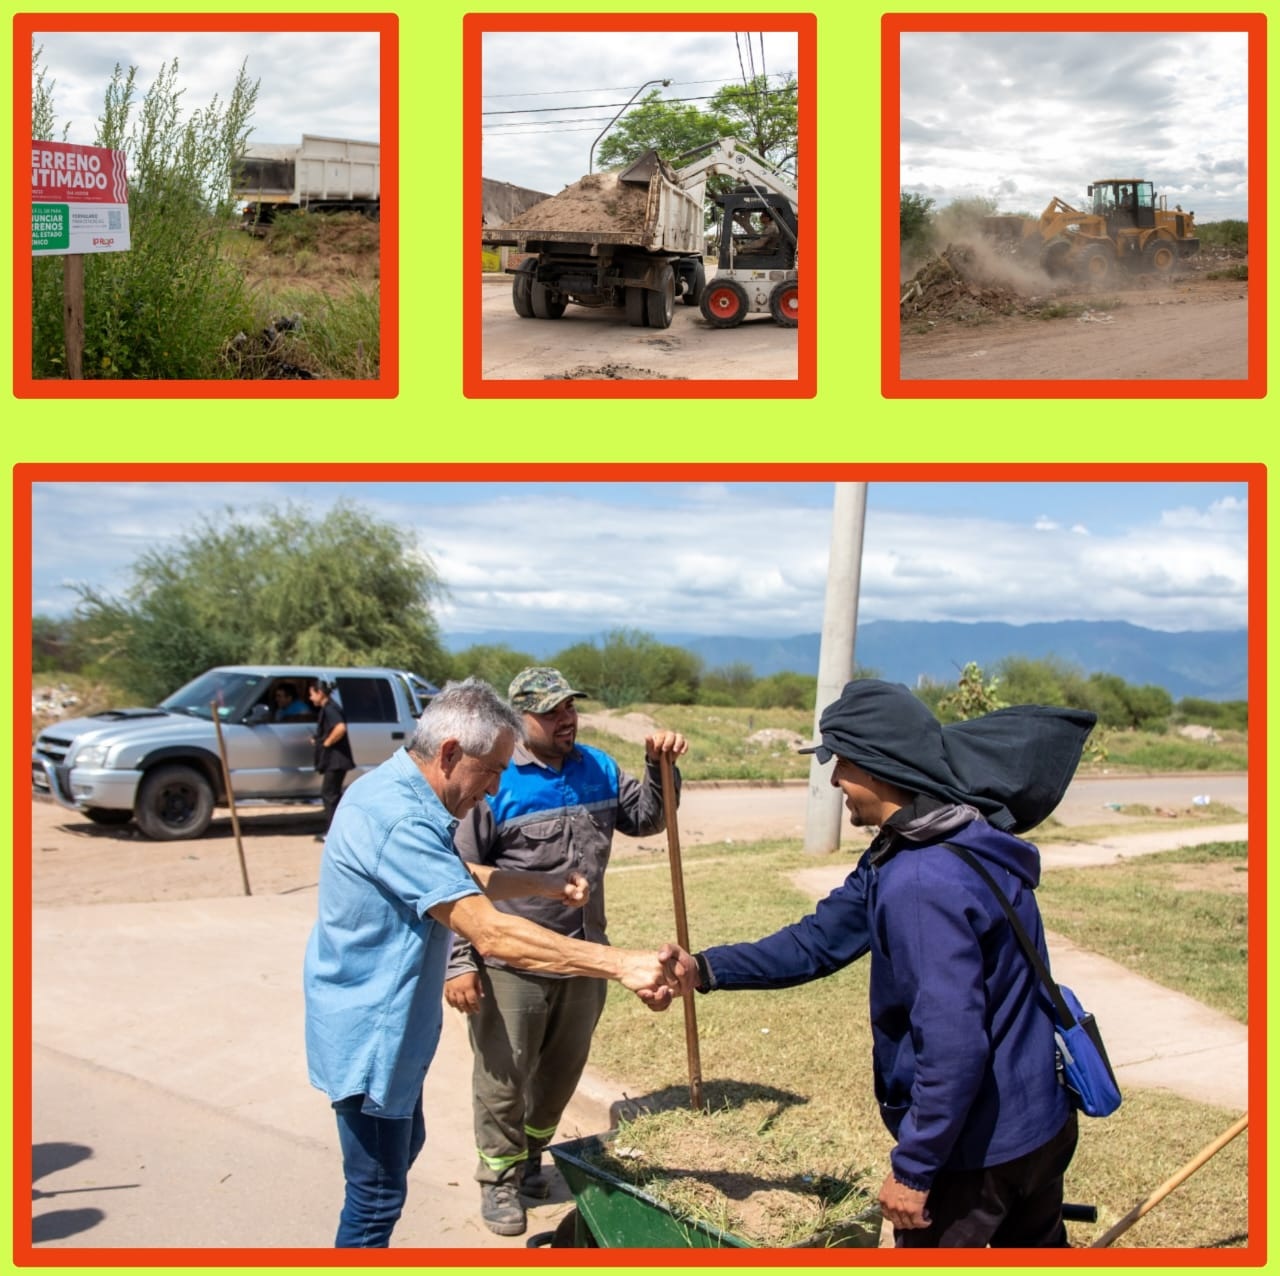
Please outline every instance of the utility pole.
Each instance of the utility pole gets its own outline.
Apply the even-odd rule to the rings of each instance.
[[[838,697],[846,682],[852,679],[866,500],[867,483],[835,483],[831,543],[820,649],[813,739],[818,740],[818,723],[823,709]],[[811,758],[804,849],[812,853],[828,853],[839,847],[843,809],[840,791],[830,786],[831,763],[823,766],[814,754]]]

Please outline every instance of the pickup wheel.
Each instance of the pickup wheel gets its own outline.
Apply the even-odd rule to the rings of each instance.
[[[512,290],[513,305],[519,317],[530,318],[534,317],[532,298],[533,272],[536,266],[535,260],[530,258],[520,263],[514,276]]]
[[[214,803],[212,788],[204,775],[192,767],[180,765],[162,765],[147,773],[140,786],[134,818],[142,831],[149,838],[159,841],[182,840],[200,837],[207,831],[211,822]]]
[[[711,283],[704,292],[700,305],[702,314],[712,326],[719,328],[731,328],[741,323],[749,308],[749,302],[745,291],[735,280],[723,279]]]
[[[798,327],[798,285],[796,280],[784,280],[775,286],[771,293],[769,303],[771,315],[779,326],[793,328]]]
[[[670,327],[674,315],[675,276],[673,266],[668,262],[664,262],[658,269],[655,289],[646,293],[646,306],[648,325],[652,328],[665,329]]]
[[[534,316],[541,319],[557,319],[563,316],[567,303],[563,300],[553,298],[552,290],[545,285],[533,280],[531,288],[531,303]]]
[[[97,824],[118,826],[130,822],[133,818],[133,811],[108,808],[87,807],[83,809],[83,813],[88,819]]]
[[[691,286],[683,293],[681,300],[687,306],[696,306],[700,303],[706,284],[705,266],[699,260],[694,267]]]
[[[635,327],[643,327],[648,326],[648,317],[646,293],[646,289],[635,287],[627,287],[625,291],[625,305],[628,324]]]

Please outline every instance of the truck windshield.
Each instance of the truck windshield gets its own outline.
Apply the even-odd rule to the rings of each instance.
[[[262,675],[213,670],[203,674],[160,702],[159,707],[172,712],[181,713],[211,721],[215,704],[220,721],[239,721],[255,701],[268,679]]]

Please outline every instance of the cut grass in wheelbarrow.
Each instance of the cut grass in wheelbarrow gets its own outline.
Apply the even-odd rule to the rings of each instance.
[[[555,1145],[549,1150],[575,1199],[577,1218],[565,1222],[553,1244],[635,1248],[876,1247],[880,1236],[880,1213],[863,1174],[799,1165],[789,1153],[788,1141],[756,1114],[735,1110],[709,1114],[682,1110],[646,1115],[609,1133]]]

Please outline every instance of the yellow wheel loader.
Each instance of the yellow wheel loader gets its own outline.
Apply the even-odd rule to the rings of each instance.
[[[1104,179],[1088,185],[1093,207],[1088,212],[1075,208],[1055,196],[1037,220],[1000,215],[983,219],[983,232],[1023,259],[1035,259],[1050,276],[1072,275],[1090,282],[1105,282],[1118,268],[1167,274],[1173,270],[1179,258],[1199,252],[1200,243],[1195,234],[1194,213],[1184,212],[1179,205],[1168,211],[1165,195],[1157,197],[1152,183],[1143,179]]]

